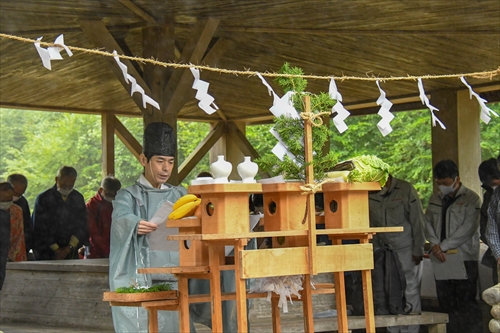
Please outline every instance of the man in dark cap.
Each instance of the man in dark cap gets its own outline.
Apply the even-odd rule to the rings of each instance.
[[[139,158],[144,170],[135,184],[119,191],[116,196],[113,205],[110,245],[110,272],[109,277],[111,290],[121,287],[127,287],[134,284],[138,286],[151,286],[153,282],[150,275],[137,273],[137,268],[152,267],[179,266],[179,255],[178,251],[150,249],[150,239],[158,228],[157,224],[149,222],[161,206],[167,201],[173,203],[187,192],[183,187],[175,186],[166,183],[170,176],[174,167],[176,151],[176,137],[173,128],[168,124],[156,122],[148,124],[144,132],[143,145],[143,152]],[[143,308],[138,308],[131,312],[130,308],[112,307],[114,325],[116,332],[135,332],[148,330],[148,314]],[[159,332],[179,332],[178,313],[174,311],[158,311],[158,322],[164,324],[159,326]],[[176,281],[175,276],[162,276],[153,278],[175,285]]]

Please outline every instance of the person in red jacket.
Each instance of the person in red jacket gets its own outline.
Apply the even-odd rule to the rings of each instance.
[[[112,217],[111,217],[113,209],[112,202],[121,186],[120,181],[112,176],[107,176],[101,181],[101,186],[95,196],[90,199],[86,204],[87,212],[87,219],[89,231],[89,239],[90,245],[89,250],[90,254],[86,258],[108,258],[110,250],[110,233]]]

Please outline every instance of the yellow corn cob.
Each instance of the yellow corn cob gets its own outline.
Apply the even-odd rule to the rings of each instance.
[[[168,217],[168,219],[175,220],[180,219],[187,216],[192,216],[196,210],[197,208],[201,203],[201,199],[198,198],[194,201],[193,201],[186,203],[178,208],[172,211]]]
[[[178,199],[174,204],[173,207],[173,211],[174,211],[182,206],[187,203],[190,202],[196,201],[198,198],[196,195],[192,194],[186,194]]]

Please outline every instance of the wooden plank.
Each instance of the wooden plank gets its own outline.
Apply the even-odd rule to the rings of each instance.
[[[192,29],[190,37],[183,49],[180,59],[180,63],[188,63],[199,64],[206,51],[219,23],[218,19],[209,18],[205,20],[199,20]],[[164,91],[165,99],[169,103],[164,112],[167,114],[173,114],[177,115],[188,99],[194,92],[188,93],[191,88],[193,77],[189,69],[178,69],[174,71],[167,84]]]
[[[181,332],[185,333],[190,332],[189,304],[189,295],[188,278],[179,275],[178,281],[179,299],[179,328]]]
[[[253,278],[290,275],[306,274],[309,272],[308,259],[308,247],[297,247],[295,248],[280,248],[242,251],[242,278]],[[289,259],[293,257],[293,261]]]
[[[147,309],[148,313],[148,332],[153,333],[157,333],[158,331],[158,321],[157,310],[155,309]]]
[[[177,290],[172,290],[170,291],[155,292],[133,293],[128,293],[106,292],[103,293],[103,301],[126,302],[140,302],[158,300],[173,299],[177,299]]]
[[[212,244],[209,244],[209,254],[210,276],[210,292],[212,311],[212,331],[217,332],[223,332],[222,317],[221,281],[220,278],[220,252],[224,251],[224,247],[216,243]]]
[[[179,167],[179,179],[182,181],[200,161],[216,142],[221,138],[225,131],[225,124],[222,122],[218,122],[217,124],[208,134],[197,146],[183,162]]]
[[[166,223],[166,227],[169,228],[185,228],[189,227],[190,228],[197,227],[201,227],[201,220],[198,218],[182,218],[184,219],[174,220],[167,220]]]
[[[114,120],[115,129],[114,132],[117,136],[129,150],[138,161],[139,157],[142,152],[142,146],[137,140],[127,129],[119,120],[116,116]]]
[[[369,228],[362,228],[356,229],[352,228],[346,229],[318,229],[316,232],[317,235],[329,235],[356,236],[366,234],[374,234],[382,232],[402,232],[404,227],[371,227]]]
[[[373,295],[371,273],[371,267],[370,270],[366,269],[361,271],[362,277],[363,291],[364,305],[366,325],[367,331],[375,331],[374,313],[373,300]],[[360,245],[370,245],[367,239],[360,239]]]
[[[163,300],[149,301],[145,301],[141,302],[141,306],[147,309],[148,308],[155,308],[159,310],[161,308],[167,307],[172,308],[177,308],[175,307],[179,304],[179,300],[177,297],[174,299]]]
[[[313,309],[311,288],[311,274],[306,274],[304,278],[303,285],[302,296],[304,320],[304,332],[314,333],[314,324]]]
[[[258,232],[241,233],[227,234],[204,234],[182,235],[171,235],[167,236],[167,240],[199,240],[212,241],[227,240],[242,239],[274,237],[287,236],[307,236],[309,230],[291,230],[287,231],[280,231]]]
[[[121,3],[126,7],[150,24],[155,25],[157,25],[157,22],[155,18],[135,4],[130,0],[117,0]]]
[[[138,269],[138,273],[145,274],[181,274],[185,273],[189,274],[198,273],[206,273],[210,272],[210,266],[178,266],[176,267],[162,267],[146,268],[142,268]]]
[[[235,257],[235,278],[236,298],[237,316],[238,332],[248,333],[247,309],[246,290],[246,280],[243,279],[241,269],[242,268],[241,263],[241,254],[244,249],[244,245],[248,242],[240,240],[235,243],[234,249]]]
[[[109,52],[116,50],[118,54],[124,54],[124,52],[108,30],[102,21],[98,20],[80,20],[79,23],[86,36],[98,48],[104,48]],[[130,93],[130,85],[125,80],[122,72],[114,58],[110,57],[102,57],[108,64],[111,70],[128,93]],[[135,78],[137,82],[144,90],[147,95],[151,97],[151,90],[142,77],[135,69],[129,60],[125,59],[120,59],[122,63],[126,65],[128,73]],[[140,94],[135,93],[131,96],[135,103],[142,112],[147,114],[152,112],[151,106],[148,105],[146,109],[143,108],[142,97]]]
[[[318,266],[318,273],[330,272],[353,271],[367,269],[373,269],[374,265],[373,262],[373,249],[371,244],[347,244],[343,245],[321,246],[317,247],[316,255],[316,259]],[[337,281],[334,283],[338,286]]]
[[[279,304],[279,298],[278,298],[273,295],[273,297],[271,297],[272,320],[272,324],[273,332],[276,333],[281,333],[281,321],[280,310],[278,306]]]
[[[335,288],[323,288],[319,289],[312,289],[311,292],[314,295],[333,294],[335,293]]]

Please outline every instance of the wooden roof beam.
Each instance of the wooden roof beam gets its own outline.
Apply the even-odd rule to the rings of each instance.
[[[115,115],[114,120],[114,133],[123,143],[131,152],[138,161],[139,157],[142,152],[142,146],[120,121]]]
[[[191,33],[191,35],[183,50],[180,58],[180,62],[185,63],[200,63],[214,35],[219,23],[219,19],[209,19],[197,22]],[[192,75],[189,69],[175,69],[164,90],[165,100],[168,104],[164,109],[164,115],[169,113],[178,114],[186,102],[189,96],[188,92],[192,84]]]
[[[200,161],[203,157],[222,136],[225,132],[225,122],[221,121],[217,123],[217,124],[192,152],[186,159],[179,167],[178,178],[179,182],[186,178],[189,173]]]
[[[97,20],[80,20],[79,22],[82,29],[91,42],[98,48],[104,47],[107,51],[111,52],[115,49],[120,55],[125,53],[102,22]],[[149,87],[143,79],[141,73],[138,72],[129,60],[124,59],[120,59],[127,67],[128,73],[134,77],[139,85],[142,87],[147,95],[151,97],[151,91]],[[127,92],[130,93],[130,87],[123,77],[122,72],[115,60],[111,57],[103,57],[110,67],[110,68]],[[151,114],[152,112],[152,106],[148,105],[146,109],[143,108],[142,99],[142,95],[133,93],[132,98],[144,115],[144,113]]]

